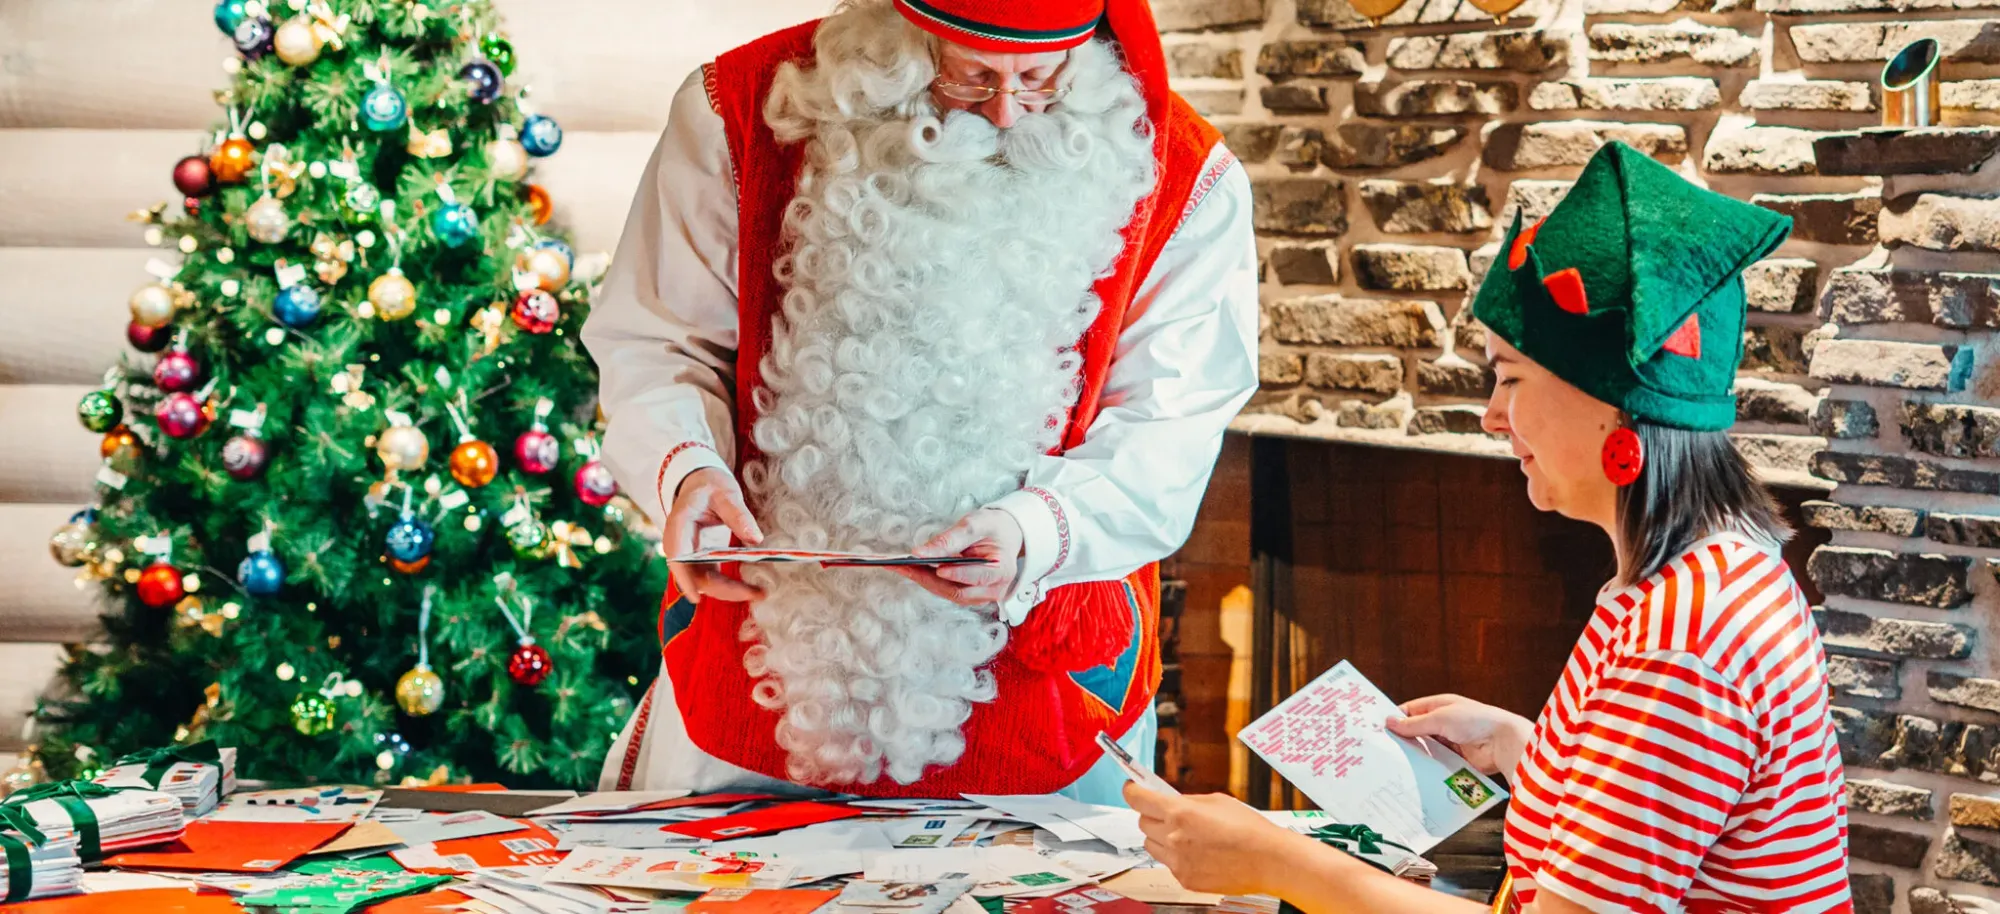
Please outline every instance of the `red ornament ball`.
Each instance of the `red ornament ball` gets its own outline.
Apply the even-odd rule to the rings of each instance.
[[[262,439],[246,435],[237,435],[225,443],[221,456],[224,468],[231,477],[242,482],[253,479],[262,474],[269,460],[268,447]]]
[[[162,608],[178,602],[185,594],[181,572],[168,562],[160,561],[150,565],[141,572],[136,587],[140,600],[149,607]]]
[[[526,687],[535,687],[544,682],[553,671],[552,660],[546,650],[534,643],[527,642],[518,647],[509,660],[508,675],[516,683]]]
[[[1630,485],[1638,479],[1644,466],[1643,444],[1635,431],[1629,428],[1622,427],[1612,431],[1604,441],[1601,456],[1603,470],[1607,478],[1619,487]]]
[[[214,191],[216,186],[216,176],[207,158],[196,155],[190,155],[180,160],[173,169],[172,178],[174,185],[187,198],[198,198],[206,196]]]
[[[537,289],[524,292],[515,300],[511,312],[514,323],[524,331],[533,334],[544,334],[550,332],[560,318],[560,305],[556,298],[548,292]]]
[[[515,443],[515,456],[523,471],[535,475],[546,474],[556,469],[560,459],[560,445],[556,438],[543,429],[535,428],[521,434]]]
[[[159,402],[155,409],[155,418],[162,432],[171,437],[181,439],[195,437],[205,430],[209,420],[203,405],[194,397],[186,393],[174,393]]]
[[[592,460],[579,468],[574,477],[574,483],[580,500],[593,507],[601,507],[610,501],[617,493],[618,487],[609,470],[600,461]]]
[[[173,335],[171,325],[149,326],[135,321],[128,324],[127,337],[129,344],[141,352],[152,353],[161,351],[171,342]]]
[[[162,355],[155,365],[153,375],[156,386],[165,391],[174,392],[186,391],[194,388],[201,378],[201,365],[186,351],[177,350]]]

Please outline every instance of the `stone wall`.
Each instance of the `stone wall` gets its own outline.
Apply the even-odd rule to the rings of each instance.
[[[1551,210],[1590,153],[1606,138],[1622,139],[1712,187],[1794,216],[1793,239],[1749,273],[1751,313],[1742,378],[1739,444],[1773,481],[1832,490],[1806,509],[1809,523],[1835,532],[1805,568],[1819,585],[1850,778],[1855,887],[1860,911],[1952,912],[1952,896],[2000,899],[2000,666],[1990,648],[2000,586],[2000,367],[1992,358],[2000,304],[2000,132],[1977,125],[2000,124],[2000,0],[1528,0],[1502,25],[1461,0],[1413,0],[1373,28],[1341,0],[1154,0],[1179,90],[1219,124],[1253,176],[1264,271],[1263,389],[1235,427],[1240,431],[1483,453],[1505,452],[1477,429],[1489,380],[1481,335],[1463,308],[1517,208],[1533,219]],[[1945,129],[1894,136],[1861,130],[1880,121],[1876,76],[1886,57],[1920,36],[1943,45]]]

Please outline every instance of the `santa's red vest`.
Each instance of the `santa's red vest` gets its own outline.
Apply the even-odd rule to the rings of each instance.
[[[885,777],[871,784],[819,785],[862,795],[951,797],[963,792],[1010,794],[1052,792],[1073,783],[1101,757],[1094,738],[1101,730],[1122,736],[1150,706],[1159,682],[1157,565],[1148,565],[1124,579],[1057,586],[1010,634],[1009,643],[991,665],[998,691],[995,701],[975,705],[963,729],[967,747],[956,765],[932,768],[917,782],[903,786]],[[762,115],[775,72],[786,61],[812,66],[814,21],[767,36],[721,56],[704,71],[710,103],[724,122],[739,202],[739,347],[736,362],[738,463],[758,459],[750,432],[757,417],[753,402],[783,290],[770,267],[781,242],[781,219],[795,192],[804,143],[779,144]],[[774,778],[786,779],[786,753],[774,741],[779,715],[755,704],[739,636],[747,605],[703,599],[685,628],[671,632],[666,616],[679,597],[671,589],[661,609],[665,667],[691,740],[711,756]],[[1096,284],[1103,310],[1078,344],[1084,367],[1080,400],[1071,408],[1062,448],[1077,446],[1095,417],[1110,363],[1133,295],[1182,217],[1219,134],[1177,97],[1159,88],[1148,101],[1161,177],[1124,232],[1128,244],[1114,272]],[[634,757],[642,734],[633,734]]]

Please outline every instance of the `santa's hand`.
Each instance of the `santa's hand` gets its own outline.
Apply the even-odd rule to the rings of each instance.
[[[934,567],[899,566],[894,569],[932,593],[958,604],[976,606],[998,603],[1007,593],[1017,576],[1024,543],[1024,532],[1009,513],[997,509],[981,508],[963,518],[950,528],[913,550],[914,555],[927,558],[966,556],[983,559],[983,563]]]
[[[727,526],[738,540],[750,546],[763,541],[763,534],[747,508],[741,489],[729,472],[706,466],[689,474],[680,484],[672,507],[663,524],[663,548],[668,556],[684,555],[695,550],[703,531],[719,526]],[[707,596],[722,600],[739,602],[760,599],[765,595],[759,588],[723,575],[717,567],[676,563],[670,563],[670,571],[680,592],[688,597]]]

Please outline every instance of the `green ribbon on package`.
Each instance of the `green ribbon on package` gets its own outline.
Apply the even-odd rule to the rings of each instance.
[[[1315,829],[1309,836],[1351,854],[1379,854],[1383,845],[1397,848],[1415,854],[1411,848],[1388,839],[1365,825],[1329,824]]]
[[[0,819],[12,827],[23,820],[32,825],[37,822],[25,809],[27,804],[43,800],[53,801],[67,814],[77,835],[79,857],[86,863],[97,863],[102,857],[99,822],[87,801],[113,795],[123,790],[78,780],[43,783],[15,791],[0,802],[0,815],[10,812],[18,814],[13,818]],[[41,839],[38,831],[34,837],[38,844]]]
[[[221,762],[220,750],[212,739],[182,746],[171,746],[128,754],[116,760],[112,767],[131,764],[142,764],[147,766],[142,778],[154,788],[158,788],[162,779],[177,763],[186,762],[219,766]]]
[[[4,902],[9,904],[25,900],[32,891],[33,879],[32,863],[28,842],[39,845],[47,838],[38,828],[35,819],[19,807],[0,806],[0,828],[20,833],[16,835],[0,831],[0,851],[4,851],[7,868],[7,883]]]

